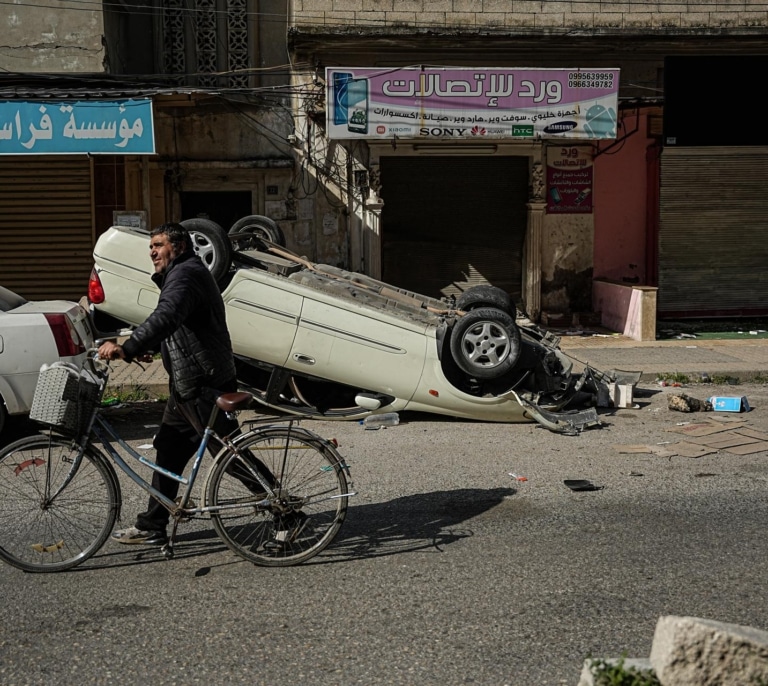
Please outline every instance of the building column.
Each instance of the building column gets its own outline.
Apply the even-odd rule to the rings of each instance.
[[[541,283],[542,245],[543,223],[546,205],[544,190],[543,167],[541,163],[537,162],[533,164],[532,175],[531,196],[527,206],[527,222],[524,251],[524,266],[523,303],[526,314],[533,321],[538,321],[541,313]]]

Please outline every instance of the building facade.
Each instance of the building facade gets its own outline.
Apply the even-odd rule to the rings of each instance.
[[[93,242],[120,212],[151,225],[203,215],[227,227],[244,214],[264,214],[279,222],[289,247],[309,258],[362,272],[432,296],[451,296],[474,284],[489,282],[506,289],[529,316],[578,314],[593,310],[592,281],[598,278],[628,284],[659,286],[659,311],[678,316],[757,313],[766,308],[768,284],[735,278],[739,268],[763,263],[768,202],[760,191],[768,169],[768,141],[761,141],[748,110],[756,92],[746,76],[761,72],[743,61],[768,56],[768,11],[758,2],[637,2],[457,0],[212,0],[106,3],[102,11],[46,0],[47,10],[15,5],[8,21],[8,47],[0,56],[0,101],[37,103],[146,98],[153,102],[155,147],[151,154],[0,155],[0,236],[7,247],[0,259],[4,284],[30,297],[79,297],[85,290]],[[609,136],[575,138],[564,131],[549,136],[450,134],[435,127],[378,137],[339,138],[330,130],[327,73],[360,69],[392,70],[421,68],[466,70],[619,70],[615,128]],[[31,232],[47,247],[35,262],[45,266],[43,277],[31,273],[25,250]],[[670,120],[668,99],[684,92],[675,102]],[[742,136],[714,136],[725,128]],[[685,136],[700,121],[698,137]]]

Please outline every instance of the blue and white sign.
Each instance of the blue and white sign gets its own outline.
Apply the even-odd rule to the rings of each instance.
[[[0,155],[39,154],[151,154],[155,154],[152,104],[151,100],[144,100],[57,102],[0,101]]]

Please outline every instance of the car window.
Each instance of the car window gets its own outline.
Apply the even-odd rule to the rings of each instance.
[[[27,301],[19,295],[8,289],[0,286],[0,311],[5,312],[9,311],[26,303]]]

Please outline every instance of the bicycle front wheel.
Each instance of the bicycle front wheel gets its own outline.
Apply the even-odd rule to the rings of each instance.
[[[236,443],[239,453],[227,452],[221,455],[213,466],[206,493],[214,527],[229,548],[242,557],[258,565],[276,567],[295,565],[307,561],[328,546],[338,532],[346,515],[349,494],[344,461],[331,444],[315,434],[300,428],[286,426],[261,428],[244,435]],[[268,495],[255,477],[257,472],[269,486],[275,495]]]
[[[16,441],[0,452],[0,559],[26,572],[53,572],[66,570],[85,561],[98,551],[113,529],[119,511],[119,489],[114,471],[100,453],[87,449],[78,468],[73,473],[73,464],[79,448],[70,440],[55,436],[37,435]]]

